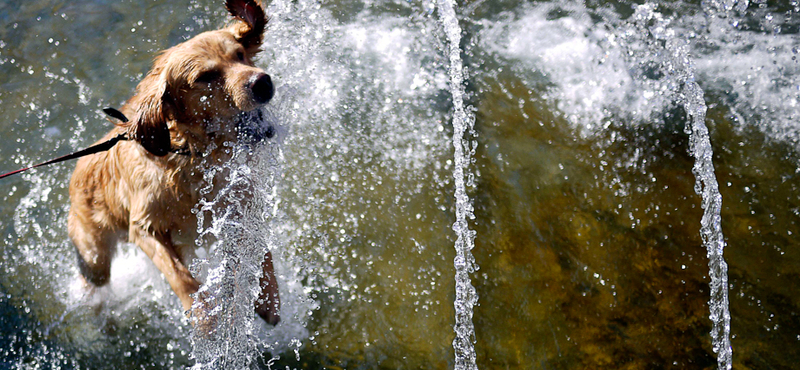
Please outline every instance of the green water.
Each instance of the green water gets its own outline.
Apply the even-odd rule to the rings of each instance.
[[[475,258],[480,269],[471,277],[480,298],[473,315],[479,369],[711,369],[717,366],[710,339],[708,264],[699,234],[701,213],[682,110],[669,106],[650,116],[632,114],[638,107],[612,94],[616,74],[592,70],[615,63],[613,40],[596,36],[598,28],[573,32],[565,50],[583,50],[597,44],[611,51],[603,63],[547,60],[555,49],[531,50],[529,46],[556,34],[548,22],[621,25],[632,12],[632,2],[587,3],[582,16],[573,5],[552,8],[541,21],[545,31],[539,37],[515,33],[543,4],[530,2],[489,1],[459,3],[469,103],[475,108],[475,184],[468,189],[475,208]],[[260,329],[272,345],[258,361],[263,368],[444,369],[453,367],[454,282],[452,153],[449,92],[446,85],[445,39],[431,2],[288,2],[271,2],[266,9],[273,17],[260,64],[280,86],[273,104],[286,125],[278,220],[271,220],[281,235],[285,318],[280,327]],[[789,4],[752,4],[734,39],[701,32],[692,56],[698,58],[699,82],[705,92],[716,173],[723,199],[722,222],[729,268],[733,369],[792,369],[800,362],[799,249],[795,237],[800,231],[799,128],[785,122],[798,114],[789,102],[797,99],[799,68],[790,46],[797,45],[797,10]],[[192,365],[189,324],[181,320],[180,304],[133,246],[120,246],[120,258],[131,272],[116,281],[117,295],[103,304],[77,305],[72,283],[77,276],[72,247],[66,235],[67,185],[73,163],[44,168],[0,182],[0,369],[79,368],[91,369],[180,368]],[[148,68],[154,53],[226,21],[221,5],[213,1],[37,1],[0,3],[0,163],[0,173],[86,147],[110,128],[99,109],[123,104]],[[574,81],[582,93],[595,88],[598,80],[604,94],[594,106],[565,92]],[[685,18],[703,14],[695,4],[666,5],[658,10]],[[778,72],[773,88],[738,91],[735,84],[756,86],[755,77]],[[732,67],[713,53],[731,46],[743,62]],[[762,20],[770,14],[784,20],[778,33]]]

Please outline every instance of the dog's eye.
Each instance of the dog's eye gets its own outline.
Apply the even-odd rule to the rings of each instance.
[[[195,81],[199,83],[203,83],[208,84],[212,83],[217,80],[220,76],[220,72],[215,70],[210,70],[212,71],[206,71],[199,75]]]
[[[239,61],[243,61],[245,60],[244,57],[244,53],[240,51],[238,52],[237,53],[237,57]]]

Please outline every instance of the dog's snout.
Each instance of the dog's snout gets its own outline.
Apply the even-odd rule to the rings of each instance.
[[[266,103],[273,97],[274,93],[274,88],[273,84],[269,75],[263,74],[254,81],[251,88],[253,95],[254,99],[260,104]]]

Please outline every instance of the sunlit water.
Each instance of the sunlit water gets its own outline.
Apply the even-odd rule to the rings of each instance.
[[[658,3],[473,1],[456,3],[465,86],[464,107],[474,106],[474,186],[465,186],[473,207],[474,259],[480,270],[469,276],[479,299],[473,310],[475,364],[479,368],[719,368],[708,301],[714,287],[701,229],[704,217],[703,197],[695,192],[695,156],[687,129],[702,121],[707,128],[715,174],[722,200],[719,219],[710,222],[724,231],[724,258],[727,263],[733,368],[793,368],[799,361],[798,289],[800,198],[798,105],[800,101],[799,20],[797,3]],[[120,244],[109,285],[88,298],[78,285],[73,250],[66,234],[67,184],[73,164],[53,166],[3,180],[0,254],[0,368],[212,368],[223,357],[229,366],[272,368],[455,368],[456,234],[457,209],[453,139],[455,106],[450,83],[451,45],[436,2],[273,1],[265,7],[272,18],[259,64],[271,74],[279,89],[268,109],[283,135],[219,171],[259,186],[254,203],[236,203],[247,216],[231,218],[216,210],[214,198],[196,207],[205,218],[202,260],[195,268],[208,279],[207,290],[223,293],[226,279],[243,270],[224,270],[226,255],[238,258],[272,250],[282,297],[282,323],[270,328],[243,307],[224,335],[236,339],[234,353],[195,341],[177,299],[149,260],[134,245]],[[88,146],[109,129],[100,108],[121,105],[147,70],[155,52],[225,22],[226,14],[218,2],[96,1],[4,3],[0,9],[0,173]],[[703,99],[688,101],[680,95],[690,71]],[[705,120],[686,111],[705,105]],[[686,56],[684,62],[664,57],[670,50]],[[664,65],[671,60],[679,76]]]

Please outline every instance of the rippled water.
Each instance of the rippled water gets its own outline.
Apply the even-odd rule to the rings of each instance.
[[[793,368],[799,361],[798,287],[800,199],[798,106],[800,102],[800,6],[795,2],[674,3],[594,2],[528,2],[501,0],[458,2],[454,9],[460,23],[466,106],[474,107],[475,152],[466,189],[473,208],[474,258],[479,269],[470,276],[479,301],[473,312],[475,361],[478,368],[712,368],[718,366],[712,343],[709,262],[701,234],[702,197],[696,193],[687,113],[679,92],[687,78],[665,67],[663,51],[684,50],[675,70],[692,71],[703,104],[721,201],[720,220],[727,265],[733,369]],[[275,328],[246,320],[241,363],[264,368],[454,368],[456,196],[449,44],[436,1],[274,1],[265,6],[272,19],[259,65],[270,73],[279,89],[268,110],[282,127],[282,138],[255,152],[255,157],[223,169],[263,185],[241,223],[254,232],[240,245],[223,236],[224,244],[272,249],[281,290],[283,322]],[[66,234],[67,183],[73,164],[51,166],[3,180],[0,189],[0,368],[185,368],[202,362],[179,303],[152,263],[133,245],[120,245],[109,286],[86,298],[78,286],[73,250]],[[147,70],[155,52],[225,22],[225,13],[218,1],[94,1],[0,2],[0,135],[0,173],[88,146],[110,128],[99,109],[121,105]],[[203,245],[208,262],[194,268],[213,273],[226,246]],[[219,237],[231,220],[209,211],[204,216],[221,227],[201,230]]]

